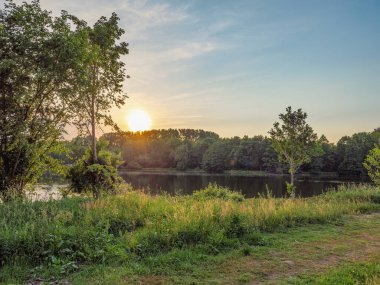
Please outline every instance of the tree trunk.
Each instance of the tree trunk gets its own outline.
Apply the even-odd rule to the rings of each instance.
[[[292,171],[290,172],[291,176],[291,185],[294,185],[294,172]]]
[[[92,157],[93,163],[97,163],[98,158],[97,155],[96,136],[96,129],[95,110],[95,95],[92,95],[91,118],[91,122],[92,134],[91,132],[92,140]]]
[[[95,95],[92,95],[91,100],[91,129],[92,149],[92,164],[96,164],[98,160],[97,152],[96,137],[96,127],[95,106]],[[97,173],[94,177],[94,179],[92,187],[93,195],[95,199],[99,199],[100,195],[98,187],[98,178]]]

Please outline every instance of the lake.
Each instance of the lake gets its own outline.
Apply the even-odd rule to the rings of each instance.
[[[256,197],[260,194],[265,194],[268,188],[275,197],[283,197],[286,193],[285,181],[289,181],[289,177],[276,175],[262,176],[247,176],[216,174],[202,174],[180,173],[158,173],[136,172],[132,171],[120,173],[124,180],[139,189],[143,188],[154,194],[159,194],[165,192],[173,195],[177,194],[179,195],[192,194],[193,190],[198,190],[205,187],[210,183],[217,183],[218,185],[225,186],[235,191],[242,192],[247,198]],[[307,178],[301,177],[296,180],[296,195],[304,197],[315,196],[332,187],[335,188],[344,183],[358,183],[361,181],[346,179],[342,179],[324,178],[316,176]]]

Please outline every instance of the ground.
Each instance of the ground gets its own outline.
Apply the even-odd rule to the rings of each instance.
[[[115,267],[108,266],[104,267],[100,266],[83,268],[82,271],[71,276],[61,284],[332,284],[380,284],[380,213],[374,213],[366,215],[357,215],[344,218],[341,222],[334,224],[314,225],[285,229],[279,232],[266,234],[262,246],[245,246],[224,252],[217,252],[213,255],[198,254],[188,249],[178,250],[127,265]]]

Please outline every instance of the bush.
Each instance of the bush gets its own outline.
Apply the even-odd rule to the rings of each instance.
[[[224,200],[230,200],[238,202],[240,202],[244,200],[244,196],[240,193],[232,191],[228,188],[219,186],[215,183],[210,183],[206,188],[196,191],[193,193],[193,197],[197,200],[201,200],[214,199],[216,198]]]
[[[85,160],[80,160],[75,166],[71,168],[69,172],[69,176],[71,181],[71,187],[74,192],[79,193],[93,191],[94,196],[98,198],[100,191],[104,191],[108,193],[116,193],[116,189],[115,186],[120,182],[120,177],[118,176],[117,169],[111,165],[103,165],[99,163],[95,164],[87,164]]]
[[[92,192],[94,197],[98,198],[101,192],[110,193],[116,193],[117,187],[122,181],[121,177],[118,174],[117,167],[120,163],[119,159],[120,155],[111,152],[105,149],[108,144],[104,141],[100,141],[98,144],[98,160],[95,164],[92,160],[92,152],[89,148],[81,158],[70,168],[68,176],[71,182],[71,188],[75,193]]]

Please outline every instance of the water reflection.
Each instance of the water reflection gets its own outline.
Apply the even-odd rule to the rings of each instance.
[[[228,187],[233,190],[241,192],[247,197],[256,197],[260,194],[265,194],[268,190],[272,192],[273,196],[278,197],[283,197],[286,193],[285,181],[289,181],[288,177],[278,176],[275,175],[266,177],[255,177],[223,175],[212,175],[176,174],[166,174],[132,172],[121,174],[125,181],[132,184],[136,188],[142,188],[147,189],[153,194],[157,194],[165,192],[172,194],[191,194],[194,190],[198,190],[205,187],[210,183],[216,183],[219,185]],[[353,183],[353,181],[347,180],[330,180],[318,178],[304,178],[296,180],[297,196],[308,197],[320,194],[330,188],[345,183]]]

